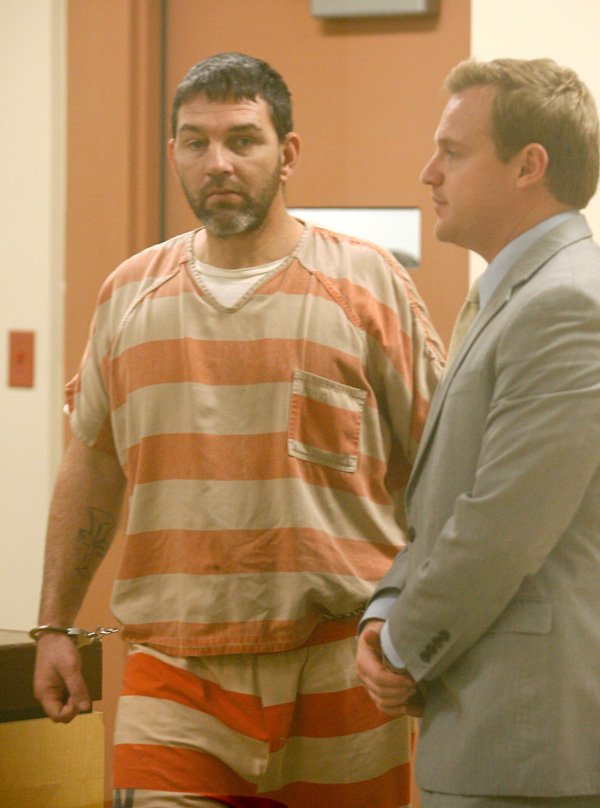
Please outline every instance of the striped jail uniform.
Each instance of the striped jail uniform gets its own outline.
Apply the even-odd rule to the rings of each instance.
[[[103,285],[82,367],[66,390],[73,433],[87,444],[117,454],[127,480],[128,515],[124,553],[112,596],[112,608],[133,648],[127,664],[116,731],[115,785],[139,805],[184,805],[183,795],[264,795],[292,808],[397,808],[408,803],[409,722],[390,719],[375,711],[354,675],[356,617],[403,543],[403,492],[442,362],[442,347],[409,276],[385,250],[359,240],[307,225],[291,257],[249,289],[235,306],[223,307],[193,274],[192,232],[148,249],[124,262]]]

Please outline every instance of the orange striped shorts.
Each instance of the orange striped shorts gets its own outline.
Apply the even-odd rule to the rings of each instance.
[[[166,808],[198,804],[198,797],[212,798],[237,808],[374,808],[405,808],[410,805],[411,719],[387,717],[376,709],[356,677],[354,668],[355,636],[285,652],[269,654],[208,657],[172,657],[143,646],[133,646],[127,661],[117,715],[114,761],[115,806],[126,808]]]

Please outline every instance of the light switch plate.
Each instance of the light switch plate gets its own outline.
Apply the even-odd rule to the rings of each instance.
[[[35,343],[34,332],[30,331],[10,331],[9,336],[9,386],[14,387],[33,387],[34,383],[34,361]]]

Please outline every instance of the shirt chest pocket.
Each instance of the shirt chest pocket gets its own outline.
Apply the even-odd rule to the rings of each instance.
[[[299,369],[293,374],[288,435],[288,455],[343,471],[352,473],[356,471],[363,411],[367,395],[367,391],[339,383]]]

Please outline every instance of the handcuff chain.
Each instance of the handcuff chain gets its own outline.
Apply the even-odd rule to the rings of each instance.
[[[36,641],[45,633],[62,633],[69,637],[75,644],[77,648],[101,641],[104,637],[112,634],[120,630],[114,627],[110,628],[100,627],[92,631],[88,631],[84,629],[76,627],[67,627],[45,624],[34,628],[29,632],[29,636]]]

